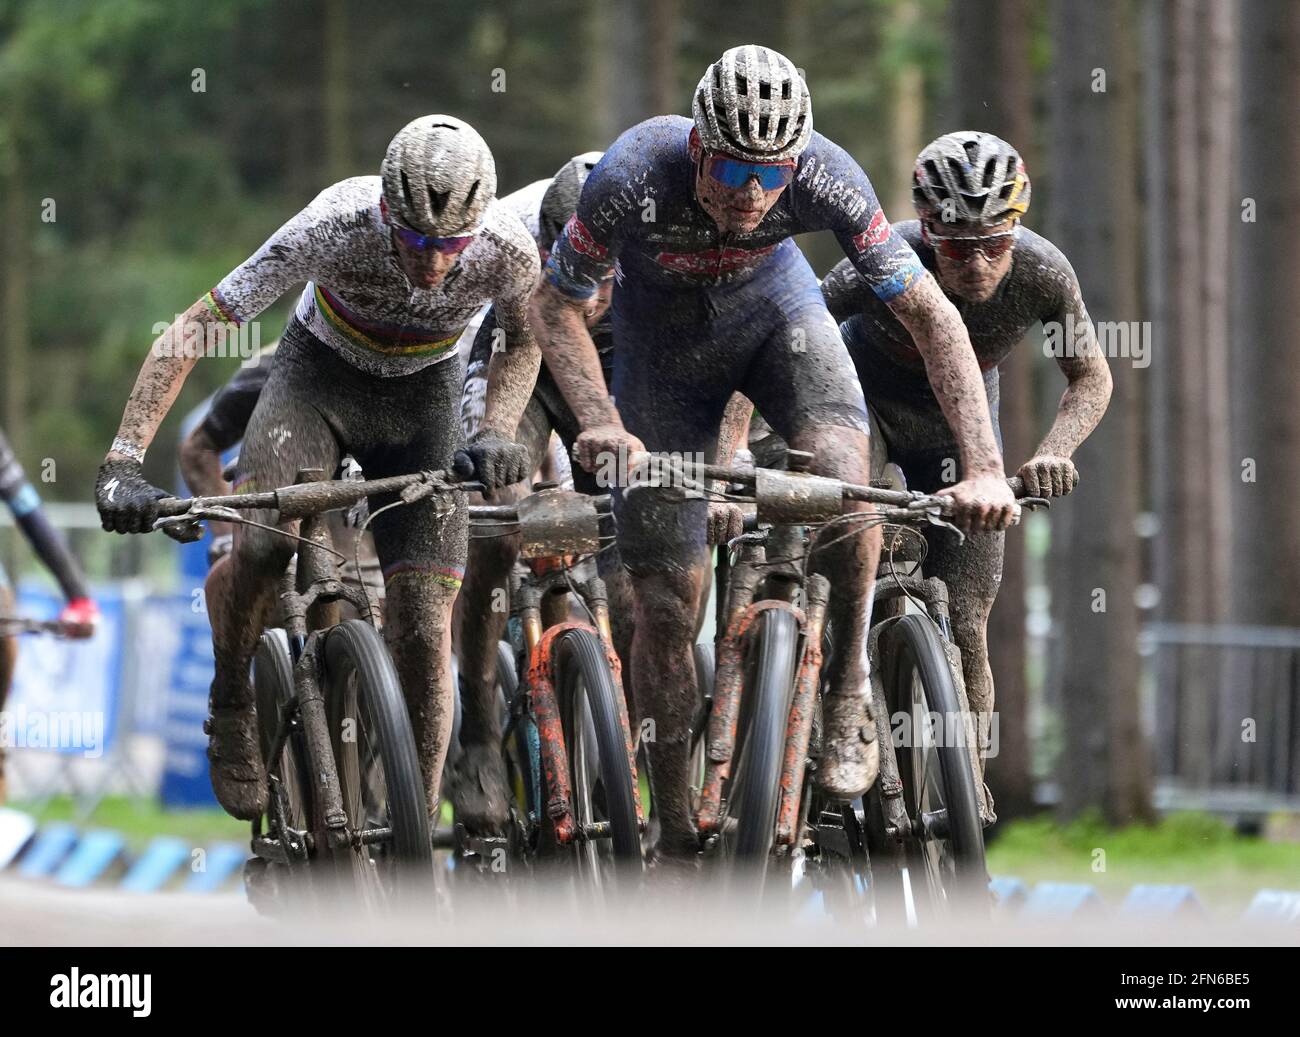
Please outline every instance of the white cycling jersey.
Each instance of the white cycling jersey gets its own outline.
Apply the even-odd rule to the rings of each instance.
[[[222,319],[241,322],[252,320],[293,286],[307,281],[295,314],[314,335],[360,369],[380,377],[403,376],[455,355],[457,342],[469,321],[487,304],[496,305],[499,323],[511,334],[527,325],[529,301],[538,281],[540,264],[535,237],[499,199],[489,206],[476,240],[462,253],[444,280],[432,289],[411,286],[397,260],[388,227],[380,214],[381,181],[377,175],[344,180],[326,189],[204,297],[209,307]]]

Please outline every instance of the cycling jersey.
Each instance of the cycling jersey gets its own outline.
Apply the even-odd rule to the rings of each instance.
[[[40,559],[55,577],[65,597],[70,601],[88,597],[83,575],[63,538],[51,523],[42,509],[39,495],[27,478],[6,437],[0,431],[0,496],[13,514],[15,521]],[[4,570],[0,567],[0,584],[4,581]]]
[[[1064,327],[1086,327],[1088,317],[1075,273],[1062,253],[1048,240],[1026,228],[1018,226],[1010,269],[989,300],[974,303],[949,295],[964,320],[980,369],[988,375],[1001,364],[1034,324],[1058,322]],[[933,395],[926,378],[924,362],[909,333],[886,306],[882,305],[850,264],[841,261],[822,281],[822,293],[833,316],[842,321],[841,330],[870,401],[880,394],[912,398]],[[912,220],[897,224],[894,230],[913,247],[926,270],[937,270],[934,250],[922,242],[920,221]]]
[[[381,181],[376,175],[348,179],[329,187],[204,297],[210,309],[222,319],[240,322],[251,320],[298,282],[307,281],[295,315],[309,333],[366,373],[381,377],[409,374],[454,355],[460,333],[485,302],[498,305],[500,325],[513,334],[527,326],[528,302],[537,283],[539,264],[535,243],[517,218],[495,201],[488,209],[481,230],[444,279],[434,288],[412,287],[396,259],[390,233],[380,214]]]
[[[621,135],[593,170],[583,188],[577,212],[567,224],[548,261],[544,275],[566,296],[588,299],[617,260],[619,279],[653,287],[696,288],[746,281],[774,259],[779,245],[794,234],[830,229],[858,271],[881,299],[888,301],[906,290],[924,272],[914,252],[888,224],[867,176],[845,151],[816,132],[799,158],[795,178],[753,232],[724,234],[695,198],[695,169],[687,148],[692,122],[678,115],[648,119]]]
[[[503,209],[517,217],[537,244],[543,261],[553,242],[541,240],[540,221],[540,205],[552,178],[543,178],[500,198],[499,203]],[[472,318],[459,338],[456,349],[463,362],[468,365],[476,337],[490,306],[482,306]]]

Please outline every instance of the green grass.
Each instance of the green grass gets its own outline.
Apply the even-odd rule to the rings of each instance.
[[[1133,885],[1147,883],[1191,885],[1208,908],[1240,910],[1260,888],[1300,889],[1300,843],[1271,841],[1239,834],[1219,819],[1202,813],[1171,814],[1153,827],[1135,826],[1114,830],[1092,815],[1062,826],[1048,817],[1002,824],[987,853],[990,874],[1020,877],[1031,885],[1039,880],[1094,884],[1107,902],[1117,905]]]
[[[54,797],[37,810],[35,804],[16,802],[7,804],[15,809],[32,814],[41,823],[53,821],[73,821],[82,829],[105,828],[122,832],[132,850],[140,850],[156,835],[176,836],[199,848],[215,841],[247,842],[250,829],[248,823],[233,819],[219,809],[193,809],[181,810],[165,809],[151,798],[118,796],[104,798],[87,820],[78,819],[75,802],[69,797]]]

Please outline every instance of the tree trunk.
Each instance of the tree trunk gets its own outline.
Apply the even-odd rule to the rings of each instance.
[[[349,117],[349,69],[353,58],[345,0],[326,0],[322,30],[324,83],[323,96],[323,120],[326,164],[330,181],[336,182],[354,175],[358,172],[352,165]]]
[[[1052,606],[1059,639],[1064,750],[1059,765],[1062,815],[1069,818],[1089,808],[1100,808],[1113,824],[1150,819],[1150,771],[1140,722],[1135,600],[1137,557],[1135,526],[1138,499],[1136,371],[1122,359],[1112,362],[1115,389],[1107,416],[1077,454],[1080,469],[1095,474],[1079,497],[1067,498],[1054,509],[1053,538],[1060,541],[1060,512],[1069,511],[1068,540],[1054,552]],[[1137,319],[1137,76],[1131,36],[1132,12],[1129,0],[1056,0],[1052,13],[1054,57],[1052,207],[1057,244],[1071,257],[1094,321]]]
[[[647,28],[649,35],[648,55],[650,62],[648,73],[650,111],[657,115],[685,110],[676,79],[676,54],[678,46],[679,8],[678,0],[651,0],[649,24]]]
[[[883,193],[887,218],[896,221],[913,218],[911,184],[915,159],[926,142],[923,137],[924,103],[923,71],[916,63],[907,63],[899,67],[892,84],[893,104],[893,118],[891,124],[891,150],[892,162],[888,187]],[[914,33],[919,14],[917,0],[902,0],[894,10],[895,33],[905,39]]]
[[[1292,310],[1300,283],[1300,185],[1300,127],[1295,116],[1300,103],[1300,6],[1290,0],[1253,0],[1242,8],[1240,67],[1243,73],[1239,113],[1241,133],[1237,170],[1239,196],[1233,218],[1235,273],[1233,320],[1235,351],[1233,482],[1234,550],[1233,613],[1239,622],[1300,627],[1300,595],[1296,595],[1295,578],[1300,571],[1300,515],[1293,498],[1300,481],[1300,362]],[[1253,465],[1255,481],[1243,480],[1248,465]],[[1253,202],[1254,222],[1243,220]]]

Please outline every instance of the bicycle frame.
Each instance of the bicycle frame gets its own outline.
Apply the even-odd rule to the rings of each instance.
[[[743,642],[759,616],[774,609],[791,613],[800,629],[801,647],[787,723],[775,839],[777,845],[793,845],[798,838],[804,785],[823,661],[821,646],[829,594],[829,581],[820,574],[811,574],[805,584],[800,568],[789,563],[767,574],[771,595],[754,600],[766,561],[766,549],[762,544],[744,543],[737,564],[729,569],[725,633],[718,642],[713,707],[709,720],[706,770],[697,819],[700,835],[709,836],[720,830],[722,790],[731,773],[744,675]],[[776,546],[777,557],[801,556],[807,526],[782,524],[771,528],[767,541]],[[792,604],[802,590],[803,607]]]
[[[329,855],[346,853],[354,836],[348,829],[320,680],[323,633],[339,622],[339,602],[347,601],[374,626],[380,627],[379,605],[348,587],[335,573],[328,551],[332,541],[322,513],[310,513],[301,518],[296,563],[280,577],[279,614],[289,639],[295,693],[290,701],[282,706],[268,767],[271,790],[268,814],[278,838],[263,836],[259,821],[254,822],[252,848],[259,857],[285,864],[306,859],[312,850],[323,850]],[[313,797],[312,833],[296,833],[286,823],[288,808],[283,788],[275,773],[294,724],[301,726],[310,769],[317,783]],[[297,473],[296,484],[323,481],[326,475],[322,469],[304,469]],[[383,833],[365,833],[369,838]]]

